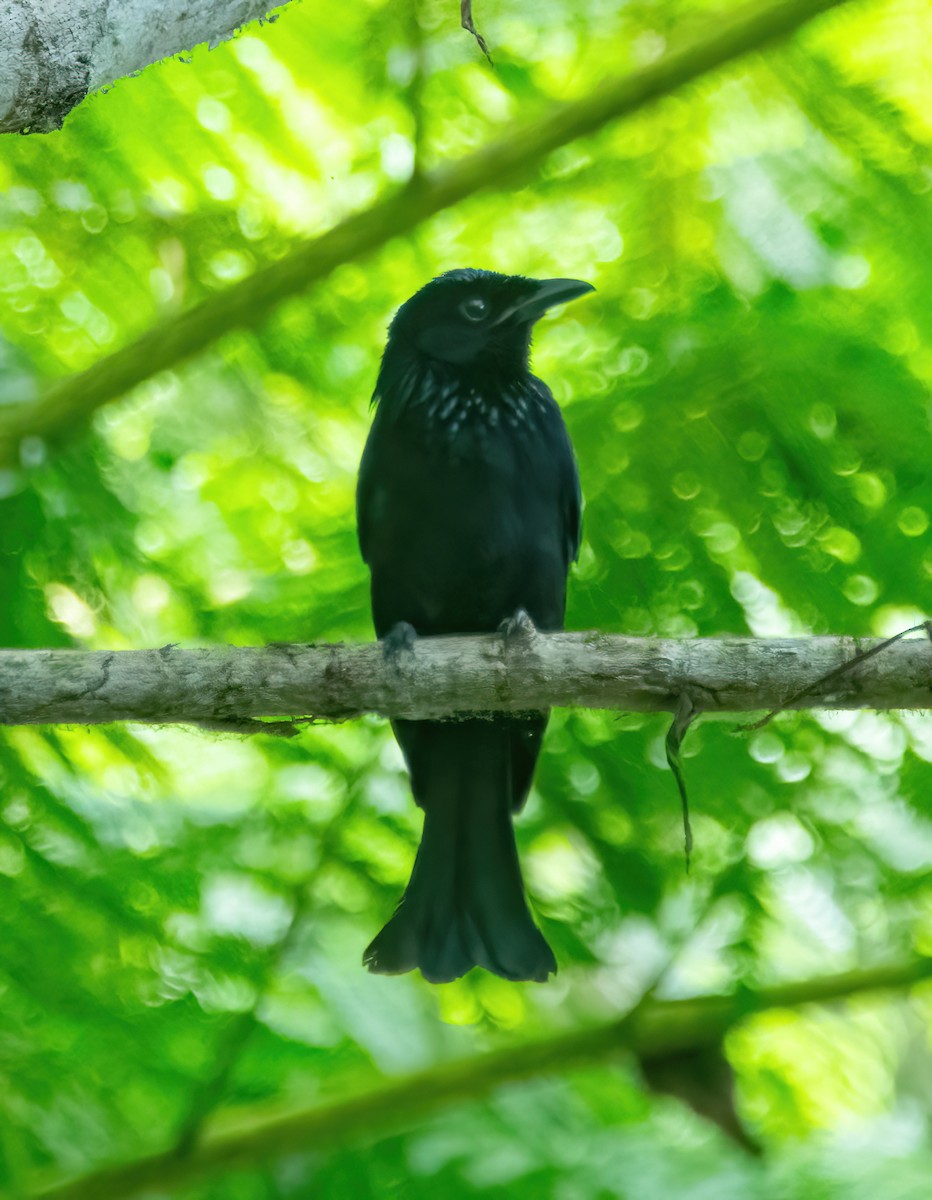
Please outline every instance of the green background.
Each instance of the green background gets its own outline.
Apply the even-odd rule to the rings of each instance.
[[[355,544],[353,492],[379,354],[393,309],[432,275],[457,265],[591,280],[599,291],[539,325],[533,362],[562,405],[579,457],[585,500],[583,551],[570,583],[568,627],[645,635],[890,634],[932,613],[930,391],[932,365],[932,17],[926,0],[841,5],[786,44],[733,63],[452,208],[283,303],[97,412],[88,430],[55,445],[33,436],[0,471],[0,645],[105,648],[370,638],[366,573]],[[685,744],[697,850],[688,876],[662,716],[557,712],[518,837],[531,899],[562,969],[546,987],[511,984],[480,972],[447,986],[368,976],[359,957],[404,888],[420,829],[399,755],[381,720],[306,728],[296,740],[227,737],[181,727],[15,728],[0,740],[0,1181],[9,1194],[174,1147],[205,1125],[252,1128],[267,1114],[366,1093],[399,1076],[613,1020],[653,987],[666,999],[733,991],[907,960],[932,950],[932,726],[923,714],[795,713],[750,736],[724,721],[698,725]],[[728,4],[488,0],[476,15],[497,63],[490,71],[449,3],[313,2],[88,98],[54,135],[0,139],[0,413],[267,265],[407,180],[414,158],[427,171],[597,88],[604,76],[662,62],[672,43],[711,36]],[[925,1199],[932,1174],[932,991],[921,986],[826,1007],[772,1010],[731,1030],[722,1048],[734,1075],[737,1128],[722,1062],[694,1070],[690,1087],[719,1124],[655,1087],[635,1060],[608,1054],[402,1119],[375,1104],[369,1131],[147,1193],[199,1197],[407,1196]],[[99,1180],[87,1195],[124,1194]]]

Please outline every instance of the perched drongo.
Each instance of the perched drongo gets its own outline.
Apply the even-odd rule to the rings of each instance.
[[[493,632],[528,622],[545,631],[563,628],[567,572],[579,550],[581,497],[575,457],[561,413],[548,387],[528,370],[532,326],[548,309],[593,290],[590,284],[570,279],[537,280],[473,269],[457,269],[437,277],[401,306],[391,324],[373,400],[377,407],[360,468],[357,507],[360,547],[370,570],[374,626],[390,655],[406,654],[416,635]],[[528,911],[511,820],[528,795],[548,713],[455,720],[395,720],[392,727],[409,769],[415,801],[425,811],[422,838],[407,889],[391,919],[365,952],[364,963],[375,973],[398,973],[418,968],[429,982],[453,981],[477,964],[507,979],[544,981],[556,968],[554,956]]]

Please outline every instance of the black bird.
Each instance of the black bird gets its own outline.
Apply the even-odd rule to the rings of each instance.
[[[430,281],[399,309],[391,325],[373,400],[377,408],[360,467],[357,508],[360,549],[370,568],[374,625],[389,654],[403,653],[416,635],[492,632],[527,617],[542,631],[563,628],[567,573],[579,550],[581,497],[575,459],[561,413],[548,387],[528,370],[532,326],[550,308],[594,290],[589,284],[571,279],[536,280],[473,269],[457,269]],[[375,973],[398,973],[418,968],[430,982],[452,981],[477,964],[507,979],[544,981],[557,968],[553,954],[528,912],[511,820],[528,794],[548,715],[544,712],[526,717],[497,716],[452,722],[397,720],[392,726],[407,763],[415,799],[425,814],[422,838],[408,886],[391,920],[366,950],[363,962]]]

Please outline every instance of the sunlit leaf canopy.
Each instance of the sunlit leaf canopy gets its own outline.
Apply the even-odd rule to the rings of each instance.
[[[110,647],[370,638],[366,573],[354,543],[353,488],[383,336],[394,307],[440,270],[463,265],[591,280],[599,291],[540,325],[533,361],[562,404],[578,453],[586,500],[584,548],[571,582],[567,626],[648,635],[889,634],[932,611],[929,391],[932,363],[932,16],[925,0],[842,5],[784,45],[744,59],[539,163],[536,172],[475,196],[277,308],[273,315],[98,411],[89,432],[52,454],[38,438],[22,445],[25,468],[0,474],[0,645]],[[660,717],[558,712],[518,836],[533,904],[562,969],[546,988],[511,984],[479,972],[447,987],[367,975],[359,955],[404,888],[421,824],[387,726],[374,719],[305,730],[297,740],[242,739],[177,728],[15,729],[0,744],[1,1184],[10,1190],[170,1148],[208,1124],[364,1092],[389,1077],[619,1016],[649,987],[670,998],[755,987],[904,958],[932,949],[932,724],[920,714],[788,715],[751,737],[701,723],[685,742],[697,850],[688,877]],[[479,147],[507,126],[663,55],[670,40],[715,27],[720,8],[707,2],[484,4],[476,17],[497,62],[491,72],[445,0],[400,4],[294,5],[222,46],[154,67],[83,103],[58,134],[0,142],[0,403],[20,402],[271,261],[409,177]],[[930,992],[920,988],[823,1009],[773,1011],[736,1028],[725,1041],[743,1126],[767,1151],[759,1161],[678,1101],[649,1090],[636,1064],[623,1059],[548,1075],[373,1134],[364,1142],[189,1183],[190,1196],[404,1195],[926,1197],[930,1171]]]

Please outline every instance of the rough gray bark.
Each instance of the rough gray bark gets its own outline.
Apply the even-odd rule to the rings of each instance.
[[[189,49],[202,42],[223,40],[244,24],[259,17],[288,0],[188,0],[183,4],[149,0],[0,0],[0,132],[46,132],[60,128],[66,115],[91,91],[166,57]]]
[[[248,730],[249,719],[283,715],[340,721],[368,712],[394,717],[425,718],[559,706],[671,712],[683,693],[703,712],[746,712],[780,707],[811,708],[913,709],[932,706],[932,643],[926,637],[896,642],[805,696],[791,699],[818,679],[881,643],[843,638],[769,639],[732,638],[681,640],[624,637],[594,633],[529,634],[506,640],[498,635],[425,639],[394,662],[385,661],[380,645],[286,645],[126,651],[0,650],[0,724],[89,724],[128,720],[158,723],[198,722]]]

